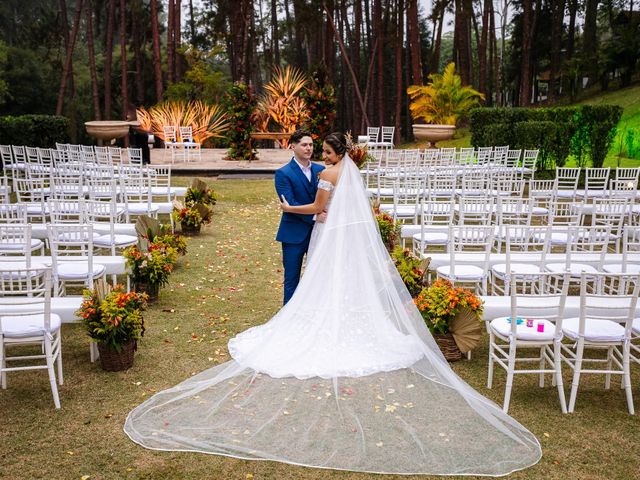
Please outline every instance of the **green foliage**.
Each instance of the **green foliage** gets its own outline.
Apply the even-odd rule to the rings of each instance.
[[[9,93],[9,88],[7,83],[4,79],[4,73],[6,69],[8,58],[8,53],[6,44],[0,40],[0,106],[4,105],[11,97]]]
[[[225,99],[225,103],[228,121],[230,125],[227,131],[227,136],[229,143],[228,158],[235,160],[254,160],[256,157],[256,152],[252,144],[252,140],[250,134],[256,130],[252,118],[257,106],[257,100],[252,91],[250,86],[237,82],[232,85],[227,92]]]
[[[622,139],[624,146],[626,150],[627,157],[635,159],[640,159],[640,130],[627,128],[624,131]]]
[[[228,87],[227,74],[219,69],[219,62],[216,61],[216,57],[221,54],[221,47],[217,46],[212,50],[207,52],[201,51],[191,47],[182,52],[187,63],[188,67],[181,82],[168,85],[164,95],[165,100],[200,100],[206,103],[218,103],[223,96]]]
[[[414,300],[416,306],[422,315],[429,330],[433,333],[444,334],[449,333],[449,322],[454,319],[457,314],[466,309],[471,310],[475,315],[478,321],[482,321],[483,305],[479,297],[469,290],[461,287],[454,287],[452,283],[445,279],[440,278],[428,287],[422,290]]]
[[[595,106],[585,105],[576,107],[544,108],[531,109],[523,108],[479,108],[471,111],[471,143],[474,147],[483,146],[508,145],[513,148],[532,149],[540,149],[539,163],[537,169],[541,170],[563,165],[570,154],[575,156],[580,166],[585,166],[587,154],[591,160],[591,165],[595,167],[602,165],[616,132],[615,127],[620,119],[622,108],[614,105],[603,105]]]
[[[463,86],[460,75],[455,74],[455,65],[452,61],[444,70],[442,74],[429,74],[430,83],[425,86],[412,85],[406,89],[411,99],[410,108],[411,115],[414,120],[422,120],[429,124],[440,124],[455,125],[468,114],[469,110],[478,105],[480,101],[484,99],[484,95],[469,86]]]
[[[396,247],[393,251],[391,255],[399,274],[412,297],[418,296],[423,287],[423,283],[425,271],[423,266],[424,262],[418,258],[408,250],[401,247]]]
[[[123,255],[126,259],[126,263],[136,284],[144,283],[145,284],[162,286],[167,284],[171,273],[177,260],[177,253],[174,248],[164,243],[150,243],[148,248],[141,250],[136,244],[124,250]]]
[[[53,147],[56,142],[65,143],[69,141],[69,121],[66,117],[47,115],[23,115],[15,117],[12,116],[0,117],[0,144],[18,144],[46,148]]]
[[[401,229],[401,225],[395,222],[391,216],[376,209],[375,212],[379,231],[383,242],[389,252],[393,251],[397,242],[400,237]]]
[[[311,132],[314,140],[314,157],[318,159],[322,156],[323,139],[332,131],[336,113],[336,99],[334,87],[327,82],[323,71],[318,71],[313,74],[310,86],[306,87],[303,97],[307,105],[308,117],[305,123],[305,128]]]
[[[131,340],[138,340],[143,336],[145,328],[142,313],[147,307],[147,295],[134,292],[125,292],[123,285],[118,285],[104,295],[98,290],[85,290],[83,294],[84,300],[77,313],[89,335],[94,341],[110,346],[117,351],[121,351],[124,344]]]

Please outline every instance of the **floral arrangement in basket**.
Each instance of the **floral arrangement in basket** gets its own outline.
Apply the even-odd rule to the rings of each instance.
[[[89,336],[96,342],[119,352],[127,342],[137,341],[144,335],[145,327],[142,313],[146,310],[148,297],[145,293],[126,292],[123,285],[117,285],[113,287],[107,287],[106,292],[103,287],[83,291],[83,301],[80,308],[76,313],[80,317]]]
[[[134,245],[124,250],[123,255],[126,259],[126,263],[131,272],[137,290],[145,290],[153,297],[157,296],[157,291],[160,286],[166,285],[177,260],[177,253],[174,248],[163,243],[157,243],[149,242],[146,251],[137,245]]]
[[[479,297],[468,289],[460,287],[454,287],[450,281],[440,278],[419,293],[414,302],[422,315],[429,329],[433,333],[446,334],[450,332],[450,321],[454,319],[456,315],[465,310],[472,312],[479,323],[482,319],[483,309],[483,304]]]
[[[392,216],[380,211],[379,206],[374,206],[374,211],[382,241],[390,253],[392,252],[400,236],[401,230],[401,225],[395,222]]]
[[[155,236],[153,239],[153,243],[157,245],[162,245],[173,248],[177,254],[182,256],[186,255],[187,251],[187,244],[186,240],[184,236],[176,233],[171,233],[169,232],[164,234]]]
[[[208,187],[206,183],[198,179],[194,179],[191,185],[187,190],[185,195],[184,204],[174,200],[173,220],[181,225],[183,232],[191,233],[195,233],[199,232],[202,225],[211,223],[212,215],[213,211],[212,206],[216,204],[217,198],[214,191]]]
[[[412,297],[416,297],[424,288],[424,279],[428,260],[424,261],[415,256],[411,251],[396,246],[391,255],[399,274]]]

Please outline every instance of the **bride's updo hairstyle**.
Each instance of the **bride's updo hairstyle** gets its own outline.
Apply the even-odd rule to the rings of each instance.
[[[324,140],[334,151],[337,155],[344,156],[347,152],[347,138],[343,133],[339,132],[333,132],[326,136]]]

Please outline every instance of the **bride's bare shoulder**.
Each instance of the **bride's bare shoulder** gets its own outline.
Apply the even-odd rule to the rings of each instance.
[[[320,172],[319,177],[320,179],[328,181],[335,185],[337,182],[339,175],[339,169],[338,169],[334,167],[328,167],[330,168],[326,168]]]

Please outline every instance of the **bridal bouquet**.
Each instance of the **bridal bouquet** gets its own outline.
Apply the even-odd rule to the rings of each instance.
[[[474,293],[467,289],[459,287],[455,287],[448,280],[440,278],[428,287],[422,290],[414,300],[414,302],[422,315],[428,328],[432,334],[447,334],[450,330],[450,324],[458,314],[471,312],[472,316],[479,322],[482,320],[483,306],[481,300]]]

